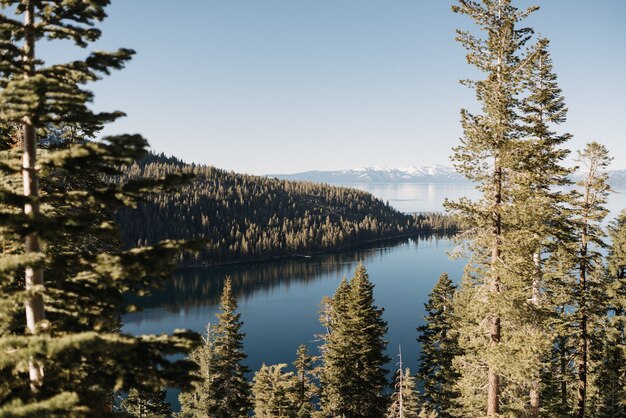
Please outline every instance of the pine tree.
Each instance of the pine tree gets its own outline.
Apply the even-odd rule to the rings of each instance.
[[[622,287],[625,284],[621,281],[626,280],[626,209],[623,209],[616,219],[612,221],[609,227],[609,235],[611,244],[608,259],[609,275],[614,281],[615,288],[613,295],[620,306],[625,306],[626,302],[622,299],[624,295]]]
[[[622,210],[618,216],[608,227],[610,246],[608,257],[608,283],[609,311],[605,321],[605,329],[603,335],[603,354],[600,369],[600,376],[598,385],[601,389],[600,398],[599,416],[603,418],[614,418],[626,416],[626,210]]]
[[[180,393],[181,417],[213,416],[220,418],[245,417],[251,408],[250,393],[250,388],[245,375],[249,372],[248,368],[240,363],[247,357],[243,350],[243,339],[245,335],[240,330],[243,324],[240,320],[241,314],[236,312],[238,305],[232,290],[232,285],[230,277],[226,277],[220,301],[220,311],[217,315],[218,323],[213,327],[208,327],[205,344],[197,349],[191,354],[190,359],[199,366],[198,382],[193,383],[192,391]]]
[[[462,321],[459,325],[461,348],[465,351],[455,364],[459,368],[460,376],[457,382],[464,415],[497,415],[505,411],[519,415],[527,403],[521,399],[517,382],[527,379],[526,359],[530,354],[519,348],[524,346],[525,328],[529,326],[525,316],[528,295],[525,281],[509,270],[508,263],[520,259],[521,255],[516,235],[510,235],[516,214],[510,191],[516,190],[518,179],[511,175],[520,167],[519,143],[520,123],[518,115],[519,95],[523,88],[522,69],[535,58],[531,54],[523,55],[523,48],[532,35],[532,29],[519,27],[520,22],[538,8],[532,7],[522,12],[512,5],[512,0],[480,1],[459,0],[452,10],[473,19],[486,36],[482,37],[466,31],[458,31],[458,40],[468,50],[467,61],[486,75],[483,80],[463,82],[476,90],[476,96],[482,107],[482,114],[473,114],[466,110],[460,111],[464,135],[453,156],[457,170],[478,185],[483,197],[475,203],[465,199],[447,205],[459,216],[466,228],[464,236],[470,238],[468,245],[471,257],[461,286],[458,309]]]
[[[1,182],[0,198],[1,240],[11,244],[4,246],[0,266],[0,291],[3,302],[0,306],[3,323],[0,327],[0,375],[6,384],[0,394],[0,415],[10,413],[22,416],[72,416],[113,414],[112,392],[132,389],[153,390],[168,386],[186,386],[190,365],[187,361],[170,361],[165,356],[187,352],[196,341],[191,333],[177,332],[172,336],[132,336],[119,334],[119,315],[133,309],[122,298],[123,292],[134,291],[144,293],[169,275],[174,265],[174,257],[182,248],[181,243],[169,242],[141,249],[123,251],[117,246],[115,226],[111,220],[115,209],[134,206],[146,192],[165,185],[162,180],[145,180],[122,183],[105,180],[119,175],[121,165],[129,165],[146,154],[147,142],[139,136],[124,135],[92,141],[103,125],[122,116],[122,112],[94,113],[87,106],[93,95],[83,87],[114,69],[121,69],[134,52],[125,48],[112,53],[94,52],[82,61],[47,66],[35,56],[35,46],[43,42],[68,39],[84,49],[101,35],[95,25],[106,17],[104,10],[109,1],[77,2],[30,0],[2,0],[0,6],[6,12],[0,20],[2,62],[0,68]],[[26,324],[20,323],[20,310],[26,305]]]
[[[181,407],[181,412],[177,415],[183,418],[194,418],[208,415],[209,411],[215,411],[218,407],[218,400],[212,395],[215,391],[214,382],[215,348],[215,339],[213,334],[210,322],[207,326],[206,336],[203,336],[203,343],[191,352],[188,359],[197,365],[197,370],[194,374],[195,380],[191,385],[190,390],[179,393],[179,400]]]
[[[332,298],[324,297],[321,303],[320,321],[326,332],[322,337],[323,344],[320,348],[322,363],[320,371],[320,379],[321,387],[320,402],[322,409],[326,415],[339,416],[349,409],[348,394],[351,389],[349,379],[352,371],[350,361],[351,348],[349,338],[347,299],[349,291],[349,282],[344,278],[341,282]]]
[[[321,403],[323,413],[330,416],[379,417],[385,415],[386,401],[383,392],[387,384],[384,366],[390,359],[384,354],[386,343],[384,339],[387,329],[386,323],[382,318],[382,309],[374,307],[373,286],[363,265],[359,264],[352,279],[348,282],[344,279],[338,288],[334,296],[322,310],[322,323],[328,330],[322,349],[321,391]]]
[[[407,368],[402,371],[399,370],[396,377],[396,387],[391,399],[391,403],[387,410],[386,418],[416,418],[420,416],[421,410],[419,404],[419,399],[415,377],[411,373],[411,369]],[[400,403],[400,398],[402,399],[402,403]]]
[[[391,403],[387,409],[386,418],[417,418],[420,413],[420,409],[418,400],[419,394],[417,390],[415,377],[411,373],[409,368],[403,369],[402,356],[401,348],[399,348],[399,360],[394,387],[394,391],[391,396]]]
[[[420,334],[418,338],[421,347],[420,360],[417,376],[418,380],[423,383],[422,406],[424,410],[432,411],[442,418],[454,417],[453,410],[455,399],[458,395],[455,390],[455,381],[459,377],[453,366],[453,359],[460,354],[454,314],[454,299],[456,288],[446,273],[442,273],[425,306],[427,314],[424,318],[427,323],[417,328]]]
[[[298,401],[298,378],[291,372],[283,372],[283,369],[288,365],[282,364],[267,366],[263,364],[260,370],[254,376],[254,382],[252,390],[254,398],[254,412],[256,417],[269,418],[279,417],[292,418],[298,417],[299,406]]]
[[[598,344],[593,342],[594,334],[604,320],[608,306],[606,297],[607,285],[601,250],[604,246],[602,223],[608,212],[604,206],[610,189],[607,183],[608,175],[606,171],[611,159],[606,148],[593,141],[579,154],[577,161],[583,165],[584,177],[578,184],[583,191],[574,202],[574,219],[576,227],[577,248],[571,250],[577,252],[576,266],[578,282],[574,295],[572,316],[575,326],[575,333],[577,340],[576,365],[578,382],[575,416],[579,418],[586,416],[588,389],[592,371],[590,367],[592,355],[598,353]]]
[[[143,392],[136,389],[131,389],[127,398],[122,401],[121,406],[123,411],[133,417],[142,418],[169,418],[172,414],[171,406],[166,399],[166,390],[161,390],[155,393],[153,392]]]
[[[550,42],[546,39],[540,39],[530,52],[530,56],[522,72],[525,94],[521,102],[521,131],[523,135],[517,140],[516,151],[520,156],[518,168],[510,174],[517,187],[511,190],[511,199],[515,210],[511,217],[511,229],[516,231],[508,238],[514,242],[512,252],[519,252],[518,258],[509,257],[508,267],[519,277],[524,278],[530,288],[527,311],[521,321],[525,322],[527,362],[531,366],[526,374],[527,385],[529,389],[529,414],[531,418],[538,418],[540,413],[540,392],[542,376],[545,372],[543,363],[550,359],[554,344],[554,312],[562,303],[561,296],[571,288],[555,269],[556,263],[554,259],[562,242],[571,240],[568,213],[566,209],[568,196],[560,190],[571,183],[567,177],[572,171],[563,167],[563,161],[570,152],[560,147],[571,138],[571,134],[557,134],[553,128],[565,122],[567,114],[564,98],[559,87],[548,48]],[[554,399],[548,399],[546,404],[554,405]]]
[[[317,393],[317,387],[312,383],[313,363],[316,359],[309,354],[307,346],[303,344],[298,347],[296,360],[292,363],[296,371],[295,377],[297,381],[296,400],[297,409],[299,418],[310,417],[313,409],[313,398]]]

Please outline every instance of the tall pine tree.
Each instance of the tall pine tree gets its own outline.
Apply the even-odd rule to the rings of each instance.
[[[614,418],[626,415],[626,300],[626,210],[623,210],[609,226],[610,248],[608,258],[609,292],[609,314],[606,320],[604,339],[604,350],[602,362],[600,384],[602,388],[600,412],[601,417]]]
[[[556,264],[554,260],[561,242],[570,240],[570,226],[566,206],[568,195],[562,192],[563,187],[570,184],[568,176],[572,171],[564,167],[563,162],[569,151],[561,147],[571,138],[571,134],[557,134],[554,129],[566,121],[567,111],[563,95],[553,71],[553,64],[548,48],[550,42],[546,39],[540,39],[530,51],[525,66],[522,70],[524,93],[520,106],[521,114],[521,136],[516,142],[515,151],[519,156],[517,169],[511,172],[512,182],[518,186],[511,190],[512,210],[510,228],[514,231],[509,238],[513,243],[512,253],[518,253],[517,257],[508,257],[508,268],[523,280],[523,286],[529,288],[527,310],[517,319],[526,334],[525,341],[526,363],[530,366],[522,378],[529,390],[529,414],[531,418],[538,418],[540,414],[541,375],[544,371],[543,363],[550,358],[554,345],[554,332],[553,323],[555,295],[561,295],[570,289],[554,268]],[[552,296],[546,300],[546,293]]]
[[[602,224],[608,212],[605,206],[610,189],[606,170],[611,160],[607,148],[596,142],[588,143],[584,150],[579,153],[577,161],[582,165],[583,177],[578,183],[581,191],[573,203],[576,240],[571,253],[576,254],[574,270],[578,281],[573,295],[571,317],[577,344],[575,359],[577,378],[577,397],[575,416],[581,418],[586,417],[588,406],[589,385],[596,370],[591,370],[592,354],[597,354],[601,346],[596,339],[598,329],[601,328],[608,307],[607,292],[608,288],[601,250],[605,245]]]
[[[454,302],[456,287],[449,278],[447,274],[443,273],[434,287],[428,301],[425,305],[427,314],[424,318],[427,323],[417,328],[420,334],[418,338],[421,349],[417,377],[423,386],[423,393],[421,397],[423,402],[422,409],[429,411],[442,418],[450,418],[455,416],[454,412],[455,399],[458,395],[455,386],[455,380],[459,377],[453,366],[453,359],[461,353],[458,343],[458,333],[455,325]]]
[[[199,366],[198,381],[194,383],[191,391],[181,393],[179,398],[181,403],[181,417],[211,416],[223,418],[246,417],[251,408],[250,388],[245,375],[250,371],[242,362],[246,357],[243,348],[243,339],[245,335],[240,331],[242,324],[240,318],[241,314],[236,312],[238,305],[232,290],[231,278],[227,277],[225,281],[220,301],[220,312],[216,315],[218,320],[216,325],[208,328],[205,344],[192,352],[190,359]]]
[[[457,363],[460,373],[458,385],[465,414],[494,416],[502,412],[503,405],[509,410],[519,412],[525,403],[517,401],[518,395],[509,396],[508,384],[519,380],[520,375],[524,374],[523,359],[515,359],[524,334],[519,328],[517,319],[525,309],[526,299],[523,280],[508,269],[508,258],[515,259],[519,255],[506,252],[519,248],[508,235],[514,215],[510,191],[516,187],[512,175],[519,166],[520,157],[516,150],[520,134],[519,119],[517,113],[522,82],[522,71],[532,58],[524,55],[523,48],[532,35],[532,30],[518,26],[536,7],[521,11],[514,7],[511,0],[481,1],[459,0],[452,11],[469,16],[480,28],[484,36],[475,35],[467,31],[458,31],[458,40],[468,50],[467,61],[486,75],[483,80],[463,82],[474,89],[482,108],[481,114],[474,114],[462,109],[461,118],[464,135],[453,156],[457,170],[478,185],[483,197],[474,203],[465,198],[447,206],[460,216],[466,226],[465,237],[470,238],[471,259],[465,274],[459,300],[462,320],[460,343],[465,352]]]
[[[350,282],[343,280],[333,297],[322,310],[322,323],[328,331],[322,347],[321,394],[322,413],[332,416],[368,417],[379,417],[385,415],[386,399],[383,392],[387,384],[384,366],[390,359],[384,354],[386,343],[384,339],[387,329],[386,323],[382,318],[383,310],[374,305],[373,286],[363,265],[359,264]]]
[[[0,75],[1,174],[0,213],[2,239],[5,243],[0,264],[1,317],[6,319],[0,327],[0,373],[7,384],[0,394],[0,414],[9,413],[25,416],[72,416],[113,414],[112,395],[114,391],[131,389],[156,390],[163,386],[186,386],[190,364],[185,361],[170,361],[164,356],[188,352],[195,340],[190,333],[178,332],[173,336],[132,336],[119,334],[119,315],[133,308],[122,299],[123,291],[145,292],[169,274],[174,265],[173,258],[181,248],[180,243],[168,242],[146,248],[121,251],[116,244],[116,229],[111,221],[114,211],[122,207],[133,207],[145,192],[164,185],[163,181],[108,182],[105,178],[120,175],[120,166],[131,164],[145,154],[147,143],[139,136],[124,135],[91,141],[105,124],[123,116],[122,112],[94,113],[87,107],[93,95],[83,87],[115,69],[122,68],[134,52],[125,48],[112,53],[93,52],[84,60],[46,66],[35,54],[37,44],[66,39],[83,48],[100,37],[100,31],[94,26],[106,17],[105,11],[108,1],[78,2],[31,0],[3,0],[0,27],[2,33]],[[20,306],[26,306],[26,324],[18,321]]]

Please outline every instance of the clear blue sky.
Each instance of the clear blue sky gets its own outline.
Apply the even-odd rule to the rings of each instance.
[[[129,116],[106,129],[106,133],[142,133],[156,150],[175,155],[185,160],[248,173],[285,173],[315,169],[338,169],[365,166],[404,166],[434,163],[449,164],[450,149],[457,144],[460,135],[459,108],[476,109],[473,93],[457,82],[474,74],[466,63],[464,50],[454,41],[456,27],[473,28],[467,17],[451,13],[452,0],[280,0],[112,0],[108,18],[101,26],[104,33],[96,48],[111,49],[121,46],[135,48],[137,55],[127,68],[93,86],[98,110],[124,110]],[[575,135],[570,147],[576,150],[592,139],[607,144],[615,159],[613,168],[626,168],[626,0],[519,0],[518,7],[536,4],[542,8],[526,21],[539,33],[550,38],[555,67],[570,110],[568,123],[562,128]],[[64,46],[42,51],[57,60],[76,56]]]

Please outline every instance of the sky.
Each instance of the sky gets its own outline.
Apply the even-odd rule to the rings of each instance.
[[[458,117],[460,108],[478,109],[473,92],[457,81],[478,75],[465,61],[465,50],[454,40],[456,28],[475,29],[468,17],[451,13],[452,0],[246,0],[112,0],[107,19],[100,26],[104,35],[91,49],[109,50],[127,46],[138,52],[126,68],[88,87],[95,93],[95,110],[123,110],[128,116],[105,129],[103,134],[140,133],[148,139],[153,150],[194,162],[246,173],[261,174],[344,169],[368,166],[402,167],[431,164],[451,165],[449,158],[462,133]],[[569,146],[576,151],[593,139],[607,145],[614,158],[613,168],[626,168],[626,0],[519,0],[514,2],[520,9],[535,3],[542,8],[525,21],[539,34],[550,39],[554,65],[570,111],[568,121],[558,130],[575,135]],[[64,42],[42,48],[41,55],[48,63],[85,56],[86,52]]]

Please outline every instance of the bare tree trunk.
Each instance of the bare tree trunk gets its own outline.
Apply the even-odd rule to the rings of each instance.
[[[30,117],[23,117],[22,122],[23,146],[23,163],[22,170],[24,195],[28,200],[24,207],[24,213],[31,218],[37,218],[40,212],[39,201],[39,191],[36,167],[36,137],[35,128]],[[27,266],[25,270],[25,287],[27,291],[35,291],[36,293],[30,295],[25,302],[27,329],[32,335],[40,332],[39,325],[45,318],[43,298],[41,293],[44,283],[42,269]],[[34,1],[27,1],[26,6],[24,26],[25,30],[25,39],[23,51],[23,56],[26,66],[25,79],[33,76],[35,72],[34,62],[35,54],[34,47],[35,43],[34,32]],[[31,390],[37,391],[43,380],[43,367],[31,358],[29,362],[29,374]],[[25,254],[39,253],[41,250],[39,238],[36,233],[31,233],[25,237]]]
[[[491,270],[492,276],[490,286],[490,292],[495,293],[500,293],[500,277],[496,267],[501,255],[500,243],[502,230],[502,224],[500,208],[502,201],[502,169],[500,165],[499,157],[496,153],[494,160],[494,167],[493,178],[495,193],[493,204],[492,221],[492,241]],[[488,375],[487,414],[489,416],[499,414],[500,377],[496,372],[493,365],[489,365]],[[492,314],[490,328],[490,346],[497,346],[501,338],[501,318],[497,314]],[[502,83],[502,70],[503,60],[502,51],[499,51],[498,56],[497,76],[499,83]],[[502,1],[498,0],[497,13],[497,18],[499,22],[501,18]],[[502,120],[498,120],[498,126],[502,126]],[[501,137],[499,142],[502,143],[505,137]]]
[[[580,325],[579,350],[577,362],[578,370],[578,383],[576,417],[583,418],[585,415],[587,384],[588,347],[587,313],[586,310],[586,265],[584,258],[586,255],[586,244],[580,254],[583,256],[583,262],[581,263],[580,276],[581,306],[579,307]]]
[[[591,206],[590,199],[590,186],[591,180],[595,175],[595,164],[593,161],[589,171],[587,183],[585,188],[583,220],[580,246],[580,269],[579,288],[580,294],[579,305],[580,333],[578,345],[579,347],[577,359],[578,375],[577,405],[575,415],[576,418],[584,418],[585,414],[588,375],[587,371],[588,363],[588,334],[587,290],[587,279],[588,233],[589,211]]]
[[[530,399],[530,412],[529,416],[532,418],[539,418],[539,408],[540,402],[539,389],[539,385],[537,381],[531,382],[531,387],[529,395]]]
[[[565,377],[567,370],[567,363],[566,348],[565,343],[566,345],[566,338],[561,336],[560,341],[561,346],[559,351],[560,355],[561,386],[561,404],[564,411],[567,407],[567,382],[565,381]]]
[[[494,209],[492,215],[493,236],[491,262],[491,267],[493,274],[489,292],[500,293],[500,278],[496,271],[496,265],[500,257],[501,216],[500,211],[500,206],[502,199],[502,170],[496,158],[496,163],[494,171],[494,185],[496,191],[494,201]],[[488,387],[487,410],[487,415],[495,415],[499,413],[499,405],[500,377],[491,365],[488,371]],[[501,318],[497,315],[492,315],[490,327],[490,345],[494,346],[499,344],[501,336]]]
[[[541,284],[541,256],[538,251],[533,254],[534,272],[531,294],[531,303],[536,307],[538,307],[540,303],[541,291],[540,292]],[[530,383],[530,389],[529,393],[530,403],[530,418],[539,418],[540,395],[539,394],[539,381],[535,380]]]

